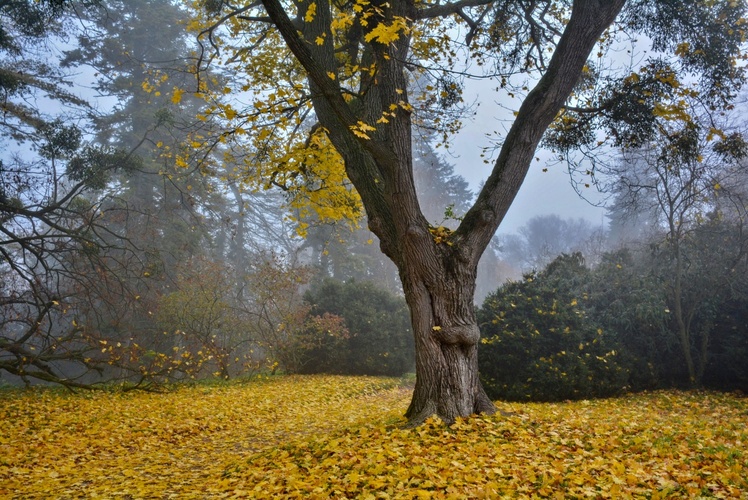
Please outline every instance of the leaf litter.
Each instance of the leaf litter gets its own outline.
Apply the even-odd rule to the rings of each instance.
[[[7,391],[0,393],[0,498],[37,499],[108,498],[404,498],[748,498],[748,399],[735,394],[666,391],[637,394],[613,399],[555,403],[498,403],[505,415],[471,417],[448,427],[434,418],[417,428],[405,429],[401,418],[411,394],[394,378],[314,376],[310,377],[279,377],[251,382],[179,387],[168,393],[117,392],[65,393],[57,390]]]

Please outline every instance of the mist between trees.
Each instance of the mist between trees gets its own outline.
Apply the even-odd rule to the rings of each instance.
[[[401,375],[415,370],[414,334],[397,266],[380,252],[380,239],[364,227],[361,200],[343,171],[328,168],[336,155],[321,126],[298,125],[308,149],[281,146],[262,129],[224,127],[234,108],[209,103],[195,90],[197,46],[185,27],[193,21],[189,12],[174,2],[134,0],[103,1],[99,4],[27,1],[0,7],[3,22],[0,34],[3,154],[0,158],[0,383],[55,383],[74,388],[121,381],[127,388],[151,388],[166,382],[284,372]],[[748,188],[740,113],[701,108],[682,129],[657,128],[639,105],[628,110],[620,98],[611,114],[596,118],[572,108],[545,136],[545,144],[578,169],[597,153],[596,127],[615,129],[614,145],[627,147],[595,165],[597,186],[609,195],[608,227],[551,215],[532,218],[517,234],[492,239],[478,265],[475,298],[481,335],[480,374],[490,396],[523,400],[583,398],[665,386],[704,386],[746,390],[748,382],[748,241],[745,225]],[[423,113],[410,141],[413,179],[432,240],[446,248],[477,196],[437,147],[466,110],[458,81],[425,72],[411,82],[415,95],[433,95],[438,114]],[[666,68],[655,64],[641,77],[647,99],[675,91]],[[242,75],[227,67],[198,74],[213,93],[234,85]],[[228,139],[253,134],[257,149],[241,150]],[[273,118],[281,112],[268,96],[256,115]],[[642,91],[629,76],[616,98]],[[614,127],[625,114],[641,113],[641,120]],[[589,92],[587,69],[578,96]],[[267,96],[269,89],[243,89]],[[280,99],[292,108],[292,96]]]

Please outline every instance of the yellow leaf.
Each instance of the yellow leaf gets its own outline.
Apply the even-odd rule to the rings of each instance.
[[[171,101],[174,104],[178,104],[181,102],[184,91],[183,89],[177,88],[175,87],[172,94]]]
[[[234,119],[237,115],[237,112],[232,107],[227,105],[223,109],[223,113],[226,119],[230,120]]]
[[[367,131],[372,131],[377,130],[372,126],[362,121],[357,121],[357,125],[360,130]]]
[[[304,18],[305,22],[312,22],[316,14],[316,7],[317,9],[316,3],[312,2],[309,6],[307,10]]]
[[[368,32],[365,36],[365,41],[370,42],[375,41],[382,44],[387,45],[399,39],[401,31],[407,31],[407,25],[404,18],[400,17],[395,17],[390,25],[383,22],[379,23],[375,28]]]

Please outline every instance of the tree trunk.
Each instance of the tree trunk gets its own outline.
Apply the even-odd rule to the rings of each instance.
[[[417,380],[411,403],[406,413],[410,425],[418,425],[431,415],[437,415],[447,423],[452,423],[458,417],[479,413],[492,414],[497,410],[486,394],[479,379],[478,368],[478,347],[480,332],[475,319],[473,300],[475,285],[475,275],[458,280],[454,279],[430,286],[424,280],[401,273],[406,299],[410,308],[416,346],[416,366]]]
[[[682,226],[681,222],[676,223],[671,211],[669,218],[670,238],[670,245],[675,265],[672,288],[673,294],[673,310],[677,325],[679,341],[688,373],[689,385],[693,386],[697,385],[695,364],[692,352],[691,340],[690,321],[686,321],[685,314],[683,307],[683,256],[681,252],[680,242],[682,237],[680,230]],[[675,205],[671,202],[671,207]]]
[[[690,385],[694,387],[697,383],[695,366],[691,346],[691,340],[690,329],[685,320],[682,303],[682,292],[681,294],[682,285],[680,276],[676,274],[674,288],[674,313],[676,320],[678,331],[678,337],[686,366]]]

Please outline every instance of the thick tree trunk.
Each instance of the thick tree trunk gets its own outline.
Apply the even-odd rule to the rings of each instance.
[[[458,269],[459,272],[447,273],[443,270],[438,270],[427,279],[422,279],[407,269],[401,273],[406,299],[411,311],[412,323],[416,346],[416,366],[417,380],[411,403],[406,413],[409,423],[416,426],[434,414],[450,424],[458,417],[479,413],[492,414],[497,410],[486,394],[479,379],[478,368],[478,347],[480,332],[475,319],[474,307],[475,269]]]

